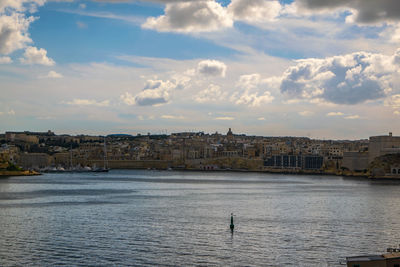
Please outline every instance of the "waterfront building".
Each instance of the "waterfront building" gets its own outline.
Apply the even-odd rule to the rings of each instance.
[[[268,168],[291,169],[297,169],[316,170],[320,170],[323,166],[324,161],[322,156],[308,155],[302,155],[304,156],[298,155],[274,155],[264,160],[264,167]]]
[[[53,163],[53,158],[47,154],[45,153],[21,153],[19,157],[18,162],[17,160],[18,165],[26,169],[34,168],[35,169],[39,169],[47,167],[52,165]]]
[[[368,147],[369,154],[369,158],[368,160],[370,164],[376,157],[377,157],[388,154],[395,154],[400,153],[400,136],[394,136],[390,132],[389,135],[381,136],[373,136],[369,138],[369,149]]]

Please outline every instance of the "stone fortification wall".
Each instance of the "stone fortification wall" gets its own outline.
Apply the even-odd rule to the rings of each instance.
[[[112,169],[146,169],[151,168],[162,169],[166,169],[172,166],[172,161],[156,160],[109,160],[108,163],[108,167]],[[100,160],[91,160],[86,162],[91,166],[103,167],[104,163],[104,161]]]
[[[368,161],[369,157],[368,153],[362,152],[344,152],[342,164],[342,167],[344,167],[351,171],[360,171],[364,170],[368,168]]]
[[[370,137],[369,142],[369,158],[368,160],[370,164],[375,158],[387,154],[392,154],[399,153],[400,151],[400,136],[394,136],[393,137],[391,133],[387,136],[376,136]]]

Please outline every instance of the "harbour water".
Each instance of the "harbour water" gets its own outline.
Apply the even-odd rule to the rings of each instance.
[[[330,176],[305,176],[252,173],[113,170],[107,173],[51,173],[33,177],[13,177],[0,180],[0,266],[190,266],[339,266],[339,260],[352,255],[384,252],[385,248],[400,243],[400,183],[361,180]],[[235,230],[232,235],[229,228],[231,211],[234,215]]]

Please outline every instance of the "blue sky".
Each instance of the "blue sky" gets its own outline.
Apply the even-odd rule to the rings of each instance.
[[[399,65],[400,20],[399,4],[394,0],[386,0],[377,5],[355,0],[336,2],[305,0],[285,1],[263,0],[192,0],[100,1],[81,1],[7,0],[0,3],[0,131],[17,130],[53,130],[58,133],[84,134],[168,132],[187,131],[225,132],[229,126],[236,132],[261,135],[286,135],[341,139],[366,138],[371,135],[400,131],[400,84]]]

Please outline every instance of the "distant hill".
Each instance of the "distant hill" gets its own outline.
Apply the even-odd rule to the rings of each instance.
[[[111,134],[107,135],[107,137],[135,137],[133,135],[127,134]]]

